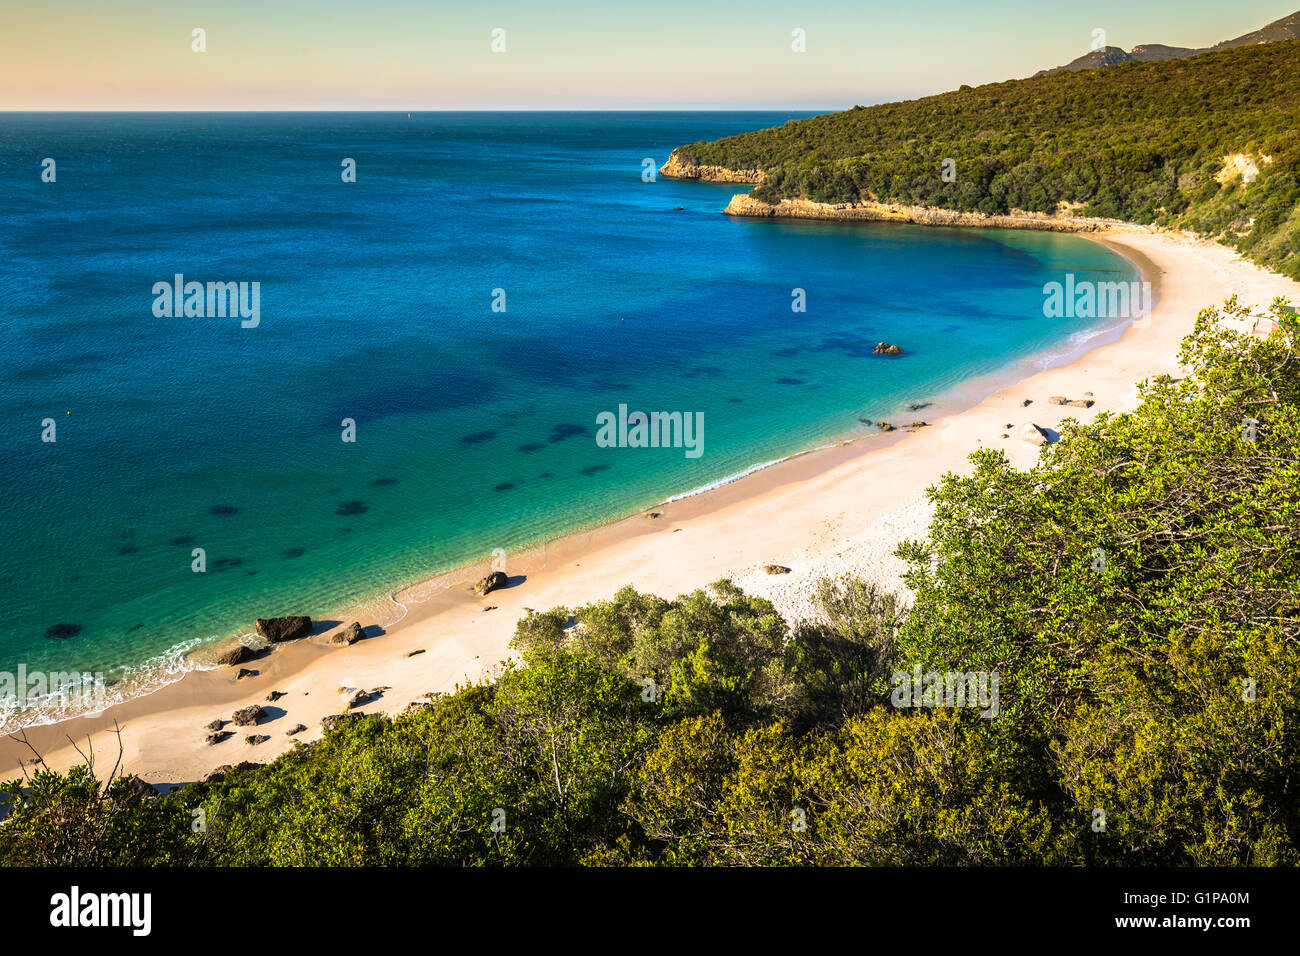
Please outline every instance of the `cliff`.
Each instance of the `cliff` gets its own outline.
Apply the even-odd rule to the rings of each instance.
[[[681,160],[675,149],[667,161],[659,170],[659,174],[669,178],[684,179],[692,179],[712,182],[757,184],[763,179],[763,171],[757,169],[745,170],[736,170],[714,165],[701,165]]]
[[[1009,228],[1067,232],[1138,231],[1159,231],[1152,228],[1116,220],[1072,216],[1068,214],[1052,215],[1016,211],[1002,216],[929,207],[869,202],[828,204],[802,199],[784,199],[775,205],[758,200],[747,194],[736,194],[723,212],[731,216],[786,218],[845,221],[874,221],[905,222],[936,226],[951,226]]]

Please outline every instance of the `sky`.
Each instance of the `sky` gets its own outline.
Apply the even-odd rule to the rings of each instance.
[[[567,109],[837,109],[912,97],[1017,77],[1062,64],[1088,51],[1099,28],[1108,45],[1130,48],[1139,42],[1198,47],[1235,37],[1294,12],[1300,0],[1103,0],[1087,3],[1076,0],[645,0],[530,0],[526,2],[395,0],[0,0],[0,110]],[[205,52],[193,51],[195,28],[204,30]],[[503,31],[504,51],[492,51],[494,30]],[[795,52],[795,30],[803,31],[805,52]]]

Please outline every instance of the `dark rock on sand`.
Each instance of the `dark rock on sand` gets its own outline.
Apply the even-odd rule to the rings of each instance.
[[[764,570],[768,575],[785,574],[790,573],[791,569],[788,567],[775,564],[770,564],[765,566]]]
[[[274,702],[282,697],[287,696],[287,692],[271,691],[265,699],[269,702]]]
[[[256,619],[255,623],[257,631],[261,636],[273,643],[297,639],[308,635],[312,626],[311,618],[307,616],[285,616],[266,619]]]
[[[254,734],[246,736],[246,744],[251,745],[257,745],[267,741],[271,738],[267,735]]]
[[[288,731],[286,735],[291,737],[301,733],[306,732],[308,728],[304,725],[300,723]]]
[[[266,711],[258,705],[250,705],[235,712],[232,716],[232,720],[236,726],[246,726],[255,725],[267,717]]]
[[[210,746],[218,744],[233,736],[233,732],[229,731],[220,731],[211,733],[206,736],[206,743]]]
[[[361,639],[365,636],[360,623],[355,621],[344,628],[336,632],[331,638],[330,643],[337,645],[350,645]]]
[[[508,583],[508,579],[505,573],[500,571],[494,571],[482,579],[473,587],[474,592],[480,596],[484,596],[491,591],[505,587]]]
[[[215,719],[207,725],[207,729],[213,731],[219,731],[224,727],[227,721],[223,719]]]
[[[241,668],[237,672],[235,676],[235,680],[241,680],[248,677],[253,677],[258,675],[259,671],[255,669]]]
[[[250,659],[254,656],[254,652],[250,648],[243,644],[239,644],[220,654],[216,659],[217,664],[223,666],[233,666],[244,662]]]

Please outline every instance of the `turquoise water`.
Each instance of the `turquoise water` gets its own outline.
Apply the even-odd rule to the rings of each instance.
[[[1014,367],[1089,332],[1086,321],[1044,319],[1042,286],[1069,271],[1092,280],[1133,279],[1130,264],[1082,238],[1054,234],[733,220],[718,214],[737,186],[641,179],[644,157],[661,164],[675,145],[785,122],[789,113],[404,114],[0,114],[0,588],[7,597],[0,669],[104,671],[110,677],[175,658],[180,649],[247,629],[256,615],[329,612],[385,588],[631,511],[860,429],[856,418],[914,417],[905,403],[932,399],[966,379]],[[153,286],[179,273],[192,280],[260,282],[260,325],[243,329],[237,317],[155,317]],[[703,413],[703,451],[598,447],[595,416],[619,408]],[[880,339],[907,349],[898,359],[871,354]],[[192,548],[206,549],[208,573],[191,572]],[[42,158],[57,160],[57,182],[40,181]],[[357,182],[341,182],[342,159],[356,159]],[[45,636],[58,623],[81,628],[63,640]],[[792,289],[805,290],[807,311],[791,311]],[[56,420],[57,442],[41,441],[44,419]],[[356,421],[356,442],[341,441],[343,419]],[[494,289],[505,290],[505,312],[492,311]]]

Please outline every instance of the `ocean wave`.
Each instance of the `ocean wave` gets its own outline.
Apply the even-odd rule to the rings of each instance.
[[[68,693],[52,692],[29,698],[6,697],[0,700],[0,734],[12,733],[26,728],[46,725],[73,718],[97,716],[107,709],[135,698],[149,694],[180,680],[191,670],[209,669],[188,657],[194,649],[209,642],[196,638],[181,642],[154,656],[136,664],[116,668],[84,692]]]

